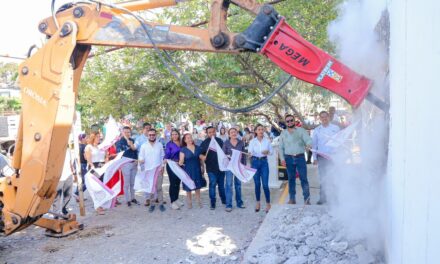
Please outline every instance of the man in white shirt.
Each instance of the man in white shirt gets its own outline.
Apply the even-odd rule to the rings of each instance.
[[[142,124],[142,133],[137,136],[135,140],[135,146],[138,154],[139,154],[141,147],[144,143],[148,142],[148,133],[152,126],[150,123],[146,122]],[[145,206],[150,206],[150,200],[154,198],[154,194],[152,194],[146,195],[147,199],[146,198]]]
[[[339,127],[341,126],[340,122],[340,118],[339,117],[336,113],[336,108],[334,106],[330,106],[332,107],[329,107],[328,116],[329,114],[329,121],[330,123],[338,126]]]
[[[156,168],[157,166],[161,166],[161,170],[159,174],[156,182],[156,186],[157,204],[159,205],[159,209],[163,212],[165,208],[163,204],[163,192],[162,188],[163,176],[163,163],[165,154],[163,148],[162,144],[156,140],[157,135],[157,131],[153,128],[148,131],[148,141],[141,146],[138,158],[142,170],[150,170]],[[155,209],[155,204],[151,204],[149,210],[152,213]],[[148,193],[147,198],[151,196]]]
[[[325,189],[328,189],[328,184],[325,184],[328,179],[328,175],[330,175],[331,169],[333,164],[330,158],[334,151],[331,147],[325,146],[331,137],[340,131],[340,129],[337,125],[330,123],[330,116],[328,112],[323,111],[319,114],[321,125],[314,129],[312,141],[312,146],[315,151],[313,154],[314,165],[318,165],[318,171],[321,185],[320,192],[320,198],[317,203],[318,205],[322,204],[326,202],[326,194]]]

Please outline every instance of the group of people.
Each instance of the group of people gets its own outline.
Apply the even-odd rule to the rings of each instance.
[[[232,212],[234,192],[236,208],[245,208],[241,193],[241,181],[230,171],[223,171],[219,168],[217,153],[209,149],[211,140],[215,140],[227,156],[232,156],[232,150],[242,151],[241,163],[245,165],[249,162],[251,167],[256,171],[253,178],[255,187],[255,212],[261,211],[261,186],[264,193],[266,213],[271,209],[271,201],[269,185],[269,171],[268,156],[273,153],[271,138],[267,128],[260,124],[247,127],[242,131],[237,127],[232,126],[227,129],[223,126],[204,125],[199,121],[193,128],[197,131],[196,135],[181,127],[177,129],[168,124],[161,134],[148,122],[142,124],[142,132],[133,139],[131,126],[123,126],[120,139],[111,147],[107,151],[101,150],[98,146],[101,140],[100,131],[94,131],[88,135],[83,134],[79,135],[80,150],[79,154],[82,178],[89,169],[100,168],[119,153],[134,161],[124,164],[121,168],[123,179],[123,191],[126,205],[130,207],[134,204],[141,204],[136,200],[134,185],[138,170],[149,170],[160,165],[160,171],[155,182],[155,192],[146,194],[145,205],[149,207],[149,211],[153,212],[157,206],[161,212],[166,211],[162,188],[164,171],[166,170],[169,180],[169,197],[172,209],[178,210],[185,204],[178,199],[181,187],[186,193],[186,208],[193,208],[193,201],[198,207],[202,207],[200,189],[205,187],[209,189],[210,209],[214,210],[217,206],[217,196],[227,212]],[[287,114],[284,121],[285,129],[279,134],[279,158],[281,165],[287,167],[289,195],[289,204],[296,204],[296,175],[299,174],[305,204],[310,204],[310,193],[307,175],[307,159],[305,153],[313,149],[313,161],[318,167],[321,183],[325,179],[332,161],[327,158],[334,151],[325,145],[330,137],[340,130],[339,126],[331,123],[331,114],[325,110],[318,114],[321,124],[313,129],[313,136],[298,123],[298,119],[293,115]],[[189,188],[174,172],[165,161],[170,160],[177,162],[194,182],[195,188]],[[53,207],[66,214],[66,205],[70,197],[66,192],[72,185],[72,181],[61,178],[60,185],[60,196],[64,195],[64,204]],[[73,166],[64,165],[63,175],[72,174]],[[324,188],[321,189],[319,204],[326,203],[326,198]],[[106,212],[101,208],[97,208],[98,215]],[[71,158],[67,159],[65,164],[71,164]],[[204,178],[206,168],[208,181]],[[87,188],[83,184],[83,192]],[[74,197],[78,197],[77,189]],[[203,139],[198,134],[204,134]]]

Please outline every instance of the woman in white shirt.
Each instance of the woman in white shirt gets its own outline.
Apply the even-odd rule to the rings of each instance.
[[[224,142],[229,139],[229,135],[228,137],[226,129],[225,127],[221,127],[219,133],[218,132],[218,137]]]
[[[84,152],[84,156],[87,161],[87,170],[98,168],[102,167],[104,165],[106,158],[106,151],[102,150],[101,151],[98,147],[100,140],[99,132],[92,132],[89,138],[87,146],[85,148]],[[99,215],[101,215],[105,214],[104,209],[100,207],[96,209],[96,210]],[[103,174],[100,179],[102,182],[103,178]]]
[[[268,163],[267,156],[273,152],[270,140],[264,136],[265,129],[262,124],[257,124],[254,129],[255,134],[255,138],[252,139],[249,144],[248,151],[251,156],[251,167],[257,170],[254,176],[255,190],[256,199],[257,203],[256,205],[255,212],[259,212],[261,207],[260,203],[261,189],[261,183],[263,186],[263,190],[265,195],[266,201],[266,213],[270,210],[271,206],[270,201],[269,176],[269,168]]]
[[[87,161],[87,169],[89,170],[93,168],[99,168],[103,166],[105,162],[106,158],[106,151],[102,150],[101,151],[98,147],[100,140],[99,133],[92,133],[89,138],[87,146],[85,147],[84,154],[85,158]]]

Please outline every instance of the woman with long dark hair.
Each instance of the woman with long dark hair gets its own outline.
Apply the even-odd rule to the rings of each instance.
[[[169,177],[169,181],[170,183],[169,188],[169,192],[171,204],[172,209],[177,210],[182,206],[183,206],[178,199],[179,198],[180,184],[181,181],[175,174],[171,169],[167,163],[166,167],[167,173]],[[165,159],[169,159],[178,163],[179,159],[179,155],[181,148],[181,139],[179,131],[175,129],[172,129],[170,135],[170,141],[166,144],[165,149]]]
[[[257,170],[254,176],[255,190],[256,199],[257,203],[255,209],[256,212],[259,212],[261,207],[260,203],[261,189],[261,185],[263,185],[263,189],[266,200],[266,213],[270,210],[271,206],[270,201],[270,191],[268,182],[269,180],[269,171],[268,160],[267,156],[273,152],[271,142],[264,136],[265,130],[263,125],[257,124],[254,129],[255,136],[250,142],[248,149],[248,151],[251,156],[251,167]]]
[[[218,137],[224,142],[229,139],[227,132],[225,127],[222,126],[220,129]]]

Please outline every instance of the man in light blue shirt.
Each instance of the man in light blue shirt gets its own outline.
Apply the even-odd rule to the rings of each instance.
[[[314,129],[312,141],[313,151],[314,149],[313,156],[314,164],[318,166],[318,172],[320,180],[321,185],[320,192],[320,198],[317,203],[318,205],[322,204],[326,202],[326,194],[325,189],[328,189],[328,184],[325,184],[329,177],[333,164],[330,158],[334,150],[330,147],[326,145],[330,138],[340,131],[340,129],[337,125],[330,123],[330,116],[328,112],[323,111],[319,114],[321,125]]]
[[[148,132],[152,127],[150,123],[146,122],[143,125],[143,127],[142,134],[140,134],[136,137],[135,141],[135,145],[138,153],[139,154],[140,149],[143,144],[147,142],[148,142]]]

